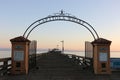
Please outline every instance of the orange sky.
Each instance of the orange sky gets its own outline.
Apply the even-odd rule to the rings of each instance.
[[[56,13],[60,13],[60,10],[63,9],[65,13],[68,13],[74,16],[87,22],[93,26],[98,33],[100,37],[107,39],[112,41],[111,47],[111,51],[120,51],[120,36],[119,38],[120,30],[120,0],[91,0],[93,1],[89,0],[88,1],[84,0],[83,1],[79,0],[73,1],[75,0],[70,0],[68,4],[68,1],[66,0],[42,0],[44,1],[39,0],[33,1],[25,0],[21,0],[11,1],[1,0],[0,3],[0,8],[1,12],[0,19],[0,48],[10,48],[11,46],[10,39],[15,37],[22,36],[27,27],[32,23],[37,20],[45,17],[49,15],[53,15]],[[34,30],[33,31],[30,35],[29,39],[32,40],[37,40],[38,44],[38,48],[55,48],[57,44],[58,46],[59,44],[59,48],[61,48],[61,42],[59,41],[64,40],[65,42],[65,49],[80,50],[84,50],[84,42],[87,41],[93,41],[93,38],[88,30],[81,26],[77,24],[69,22],[61,21],[55,21],[57,22],[52,22],[44,24],[41,25]]]

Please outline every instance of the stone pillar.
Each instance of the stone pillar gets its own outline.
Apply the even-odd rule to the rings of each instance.
[[[111,41],[101,38],[100,38],[96,40],[95,39],[92,43],[93,47],[93,65],[94,73],[97,74],[111,74],[110,61],[110,47]]]
[[[14,38],[10,40],[12,45],[12,51],[11,49],[12,53],[12,66],[11,73],[14,74],[28,74],[28,70],[29,64],[28,62],[29,58],[29,46],[30,40],[27,39],[22,36],[20,36],[15,38]]]

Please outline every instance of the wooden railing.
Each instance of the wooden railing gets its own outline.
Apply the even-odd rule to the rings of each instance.
[[[1,58],[0,61],[0,74],[1,76],[5,74],[10,73],[11,65],[11,57],[7,58]]]
[[[93,68],[93,59],[91,58],[86,57],[82,56],[79,56],[71,54],[66,54],[70,59],[71,57],[71,60],[77,64],[82,65],[85,69],[85,67],[87,68],[90,67],[88,68]]]

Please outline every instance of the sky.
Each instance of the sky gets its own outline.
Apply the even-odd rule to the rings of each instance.
[[[22,36],[27,27],[35,21],[39,19],[41,19],[48,16],[49,15],[53,15],[60,12],[60,10],[64,10],[65,13],[68,13],[74,16],[87,22],[94,27],[100,37],[112,41],[111,48],[112,51],[120,51],[120,34],[120,0],[0,0],[0,48],[11,48],[10,38],[11,39],[15,37]],[[45,49],[49,49],[56,48],[58,44],[60,46],[58,46],[61,50],[62,44],[60,41],[64,40],[64,45],[65,49],[72,50],[84,50],[84,46],[86,40],[91,42],[94,40],[90,33],[87,29],[80,25],[71,22],[61,21],[55,21],[53,22],[49,22],[41,25],[34,29],[28,38],[30,40],[37,40],[38,49],[39,48]]]

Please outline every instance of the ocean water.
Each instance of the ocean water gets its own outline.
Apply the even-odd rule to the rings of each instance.
[[[11,56],[11,51],[9,50],[5,50],[3,51],[4,50],[0,51],[0,58],[12,57]]]
[[[11,51],[9,50],[5,50],[7,51],[0,51],[0,58],[12,57],[11,56]],[[66,51],[63,53],[70,54],[74,54],[80,56],[85,56],[85,52],[83,51]],[[111,50],[110,55],[110,57],[113,58],[120,58],[120,51],[116,51],[112,52]],[[46,51],[38,51],[40,52],[36,52],[39,53],[41,53]]]

